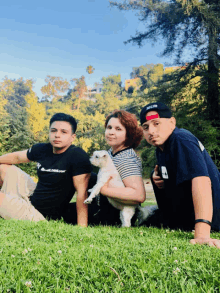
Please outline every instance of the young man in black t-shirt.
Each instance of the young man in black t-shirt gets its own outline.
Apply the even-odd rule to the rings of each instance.
[[[34,145],[28,150],[21,151],[7,154],[0,157],[0,183],[3,185],[0,193],[0,216],[6,219],[15,218],[36,221],[48,219],[60,219],[62,216],[67,222],[76,223],[81,226],[88,226],[88,206],[83,202],[87,197],[87,191],[91,170],[91,166],[88,155],[80,148],[73,145],[72,144],[76,136],[75,132],[77,125],[75,120],[72,116],[62,113],[57,113],[50,119],[49,139],[49,143],[41,143]],[[38,184],[34,183],[30,176],[13,165],[21,163],[27,163],[33,161],[37,162],[37,166]],[[77,198],[75,208],[69,207],[69,204],[76,190]]]
[[[152,175],[152,182],[159,210],[155,214],[155,216],[149,217],[145,224],[153,224],[154,219],[157,225],[163,225],[164,227],[177,228],[191,230],[195,228],[195,233],[194,238],[190,243],[205,243],[220,248],[220,240],[210,238],[210,229],[220,231],[220,173],[202,144],[197,138],[188,131],[184,129],[178,129],[176,126],[176,121],[168,107],[162,103],[157,102],[146,105],[142,110],[140,116],[141,124],[143,128],[145,138],[148,143],[156,147],[157,164]]]

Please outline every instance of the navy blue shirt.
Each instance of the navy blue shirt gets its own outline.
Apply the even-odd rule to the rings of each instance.
[[[176,127],[172,134],[165,143],[163,152],[158,147],[156,150],[157,163],[158,163],[160,172],[165,184],[164,195],[158,198],[158,204],[159,208],[163,213],[165,218],[169,226],[177,226],[181,228],[193,228],[195,218],[192,197],[192,179],[201,176],[206,176],[210,178],[212,185],[213,209],[212,229],[216,230],[220,230],[220,173],[206,150],[200,141],[190,132],[184,129],[179,129]]]
[[[33,194],[30,198],[30,200],[33,206],[46,217],[54,219],[60,218],[63,210],[72,198],[75,192],[75,188],[73,184],[73,176],[90,173],[92,168],[87,154],[80,148],[72,145],[64,152],[60,154],[54,154],[50,143],[40,143],[32,146],[27,152],[27,156],[29,160],[37,162],[37,168],[38,182]]]

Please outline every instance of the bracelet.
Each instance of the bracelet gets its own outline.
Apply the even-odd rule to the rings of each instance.
[[[202,219],[197,219],[196,221],[195,219],[195,224],[201,222],[206,223],[211,226],[212,224],[210,221]]]

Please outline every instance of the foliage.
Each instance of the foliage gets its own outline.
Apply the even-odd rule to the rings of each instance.
[[[80,107],[80,103],[83,97],[85,92],[86,92],[87,88],[85,80],[85,78],[86,77],[82,76],[79,78],[73,78],[71,81],[75,83],[74,89],[73,90],[76,94],[77,98],[78,96],[78,102],[77,109],[78,111]]]
[[[154,64],[145,64],[147,65],[142,65],[138,67],[134,67],[132,68],[132,72],[130,73],[130,77],[133,79],[137,77],[144,76],[142,77],[147,76],[148,72],[154,67]]]
[[[188,67],[184,67],[166,68],[163,76],[155,79],[156,81],[152,86],[142,91],[140,90],[137,94],[136,98],[132,100],[129,106],[128,104],[126,109],[134,113],[138,116],[142,107],[148,103],[156,101],[160,101],[163,102],[172,108],[173,114],[177,120],[177,127],[184,128],[190,131],[203,143],[216,165],[220,170],[220,158],[219,129],[220,125],[216,122],[210,121],[208,116],[206,103],[207,91],[207,86],[201,83],[203,78],[201,72],[204,66]],[[149,176],[155,161],[153,160],[154,154],[154,148],[143,147],[144,151],[141,153],[144,172],[144,176]]]
[[[17,79],[19,80],[8,79],[6,76],[1,83],[0,87],[1,97],[7,100],[8,102],[6,106],[7,111],[10,112],[10,110],[15,104],[23,108],[26,104],[25,97],[28,92],[29,94],[29,88],[33,85],[33,81],[31,80],[25,80],[22,78]]]
[[[44,96],[43,99],[46,100],[50,100],[56,97],[60,97],[61,93],[65,93],[68,89],[70,86],[69,82],[61,77],[57,77],[48,75],[47,76],[45,79],[45,81],[47,84],[41,88],[41,91]]]
[[[26,96],[32,91],[32,87],[33,83],[32,80],[23,80],[22,78],[17,80],[13,80],[5,78],[0,85],[0,103],[3,121],[0,124],[0,132],[1,154],[28,149],[31,145],[35,143],[35,140],[28,121],[28,116],[27,112],[25,108],[27,106],[26,101]],[[21,166],[22,170],[29,171],[34,175],[35,164],[33,163],[25,166]]]
[[[7,105],[7,100],[4,98],[2,90],[0,90],[0,117],[1,115],[0,124],[0,154],[2,154],[4,153],[6,148],[7,148],[7,142],[6,142],[9,136],[9,116],[6,110],[5,109],[6,103]]]
[[[142,152],[141,155],[142,163],[143,173],[143,177],[146,178],[150,178],[152,171],[153,171],[156,164],[155,147],[151,146],[146,146]]]
[[[26,107],[25,107],[27,114],[28,125],[29,125],[34,138],[37,141],[45,141],[47,138],[47,134],[48,122],[46,119],[46,111],[45,107],[43,103],[39,103],[35,93],[34,93],[32,89],[30,89],[30,91],[25,97],[26,103]]]
[[[110,93],[115,96],[119,96],[121,94],[122,90],[121,83],[122,85],[121,79],[121,75],[119,74],[117,75],[111,75],[107,77],[103,77],[102,79],[103,87],[103,93],[108,94],[106,93]]]
[[[92,74],[94,72],[95,68],[91,65],[87,66],[86,70],[88,74]]]
[[[10,80],[5,78],[1,84],[1,98],[4,102],[4,114],[7,119],[8,132],[7,143],[7,149],[13,151],[24,149],[30,147],[30,143],[34,141],[33,137],[30,130],[27,119],[27,113],[25,109],[26,103],[25,97],[30,92],[32,84],[31,80],[24,81],[23,79],[14,80]]]
[[[114,2],[110,4],[117,7],[121,10],[137,10],[139,13],[139,18],[146,26],[146,31],[137,33],[135,37],[131,37],[127,42],[132,42],[140,46],[147,40],[151,40],[153,43],[163,38],[165,42],[165,48],[162,53],[162,56],[169,56],[175,53],[176,59],[176,63],[180,64],[184,55],[185,49],[190,49],[192,59],[185,61],[194,66],[205,63],[209,66],[202,68],[204,69],[203,76],[206,71],[206,79],[202,79],[207,85],[207,102],[206,104],[210,120],[220,120],[220,114],[219,79],[219,66],[220,58],[219,54],[220,44],[220,0],[213,1],[207,0],[172,0],[174,1],[159,0],[131,1],[127,0],[122,3]]]
[[[76,111],[75,110],[74,116],[77,121],[78,121],[77,130],[77,138],[75,142],[74,143],[81,147],[87,152],[91,155],[95,150],[106,149],[106,145],[104,137],[104,126],[105,116],[97,111],[94,115],[84,114],[80,112]]]
[[[202,84],[202,79],[198,73],[201,69],[200,67],[196,67],[193,69],[188,69],[183,73],[183,69],[177,70],[170,74],[164,76],[164,82],[151,94],[156,94],[157,99],[170,105],[177,120],[177,126],[187,129],[197,136],[199,140],[203,143],[209,153],[217,166],[220,167],[220,158],[219,129],[220,125],[216,122],[210,121],[207,111],[206,100],[206,89]],[[161,91],[163,91],[164,95],[161,95]]]
[[[133,91],[133,93],[128,93],[123,89],[120,75],[112,75],[102,78],[103,86],[103,90],[101,94],[97,94],[91,99],[82,94],[86,87],[84,77],[74,79],[74,88],[68,90],[68,94],[63,96],[57,96],[49,100],[38,101],[33,89],[33,81],[20,79],[16,80],[12,80],[5,78],[0,84],[0,111],[2,114],[2,119],[0,122],[0,134],[1,154],[18,150],[27,149],[34,143],[48,141],[48,132],[49,120],[51,116],[58,112],[63,112],[71,115],[75,117],[78,123],[77,132],[77,138],[74,143],[83,148],[90,156],[94,150],[107,149],[109,148],[105,141],[104,134],[104,123],[107,116],[115,109],[124,109],[135,114],[138,118],[142,107],[148,103],[155,101],[162,101],[171,107],[177,120],[177,126],[187,129],[197,136],[204,145],[212,157],[216,165],[220,168],[220,140],[217,122],[213,126],[213,121],[209,121],[209,117],[207,111],[207,84],[205,87],[202,80],[206,78],[202,73],[207,65],[191,67],[179,67],[165,68],[160,64],[145,65],[133,68],[132,75],[138,74],[141,78],[141,86]],[[153,169],[156,162],[154,148],[148,146],[144,139],[138,149],[138,154],[142,157],[144,177],[149,177]],[[35,164],[26,165],[21,167],[33,176],[35,173]]]
[[[161,89],[161,85],[164,84],[164,74],[163,65],[161,64],[154,65],[150,64],[150,65],[146,64],[145,66],[135,67],[134,66],[132,73],[134,77],[135,72],[139,74],[145,74],[143,75],[144,76],[140,75],[139,76],[141,80],[141,85],[138,90],[133,91],[133,93],[129,95],[128,93],[128,97],[129,99],[128,101],[125,110],[126,110],[134,114],[138,117],[142,107],[149,103],[156,101],[157,101],[160,96],[164,93]]]
[[[157,65],[151,64],[145,64],[147,65],[142,65],[138,67],[133,67],[131,74],[130,74],[132,79],[139,77],[138,78],[140,79],[140,83],[139,87],[141,92],[143,92],[145,89],[150,88],[156,84],[162,77],[164,74],[164,69],[162,64],[155,64]]]

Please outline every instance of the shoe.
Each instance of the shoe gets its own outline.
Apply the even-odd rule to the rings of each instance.
[[[143,207],[139,206],[138,209],[137,216],[138,222],[138,226],[139,226],[144,222],[152,215],[153,215],[158,208],[158,206],[156,205],[152,206],[147,206]]]

